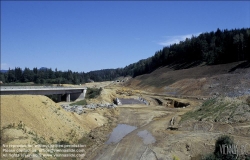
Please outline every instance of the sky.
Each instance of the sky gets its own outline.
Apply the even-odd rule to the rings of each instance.
[[[31,69],[43,67],[65,71],[70,70],[78,72],[87,72],[95,70],[125,67],[127,65],[152,56],[164,47],[193,36],[197,36],[201,33],[215,31],[219,28],[221,29],[250,28],[250,1],[186,1],[91,1],[1,1],[1,70],[13,69],[18,66],[23,69],[27,67]]]

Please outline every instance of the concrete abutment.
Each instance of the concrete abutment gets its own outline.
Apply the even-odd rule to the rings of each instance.
[[[66,102],[70,102],[70,94],[68,92],[66,95]]]

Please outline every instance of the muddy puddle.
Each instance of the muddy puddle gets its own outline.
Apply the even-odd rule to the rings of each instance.
[[[154,143],[156,141],[154,137],[153,137],[151,133],[146,130],[142,130],[144,131],[140,131],[136,134],[143,139],[143,143],[147,145],[148,144]]]
[[[106,144],[110,144],[115,143],[113,144],[120,142],[126,135],[130,133],[136,129],[137,129],[137,127],[125,124],[118,124],[116,128],[115,127],[109,137],[109,139],[104,143]],[[151,133],[146,130],[141,131],[137,132],[137,135],[142,139],[143,143],[147,145],[150,144],[154,143],[156,141],[154,137],[153,137]]]
[[[137,127],[124,124],[118,124],[116,128],[113,129],[112,133],[111,133],[109,138],[108,141],[105,142],[105,144],[117,143],[124,137],[131,132],[136,129],[137,129]]]

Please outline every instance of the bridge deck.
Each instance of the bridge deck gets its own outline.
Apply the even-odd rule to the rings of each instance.
[[[27,94],[44,95],[61,94],[78,93],[83,93],[85,89],[86,90],[88,89],[85,87],[60,87],[42,86],[2,86],[0,87],[1,95],[19,94]]]

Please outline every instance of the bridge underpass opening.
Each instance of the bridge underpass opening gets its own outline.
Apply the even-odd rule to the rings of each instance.
[[[83,93],[72,93],[70,94],[60,94],[46,95],[48,97],[53,100],[53,101],[57,103],[58,102],[63,102],[61,101],[69,102],[79,100],[83,100],[84,98],[83,94],[82,96]]]
[[[69,93],[71,94],[66,94],[60,95],[61,99],[61,101],[66,101],[67,102],[79,100],[83,100],[85,98],[84,93]]]

